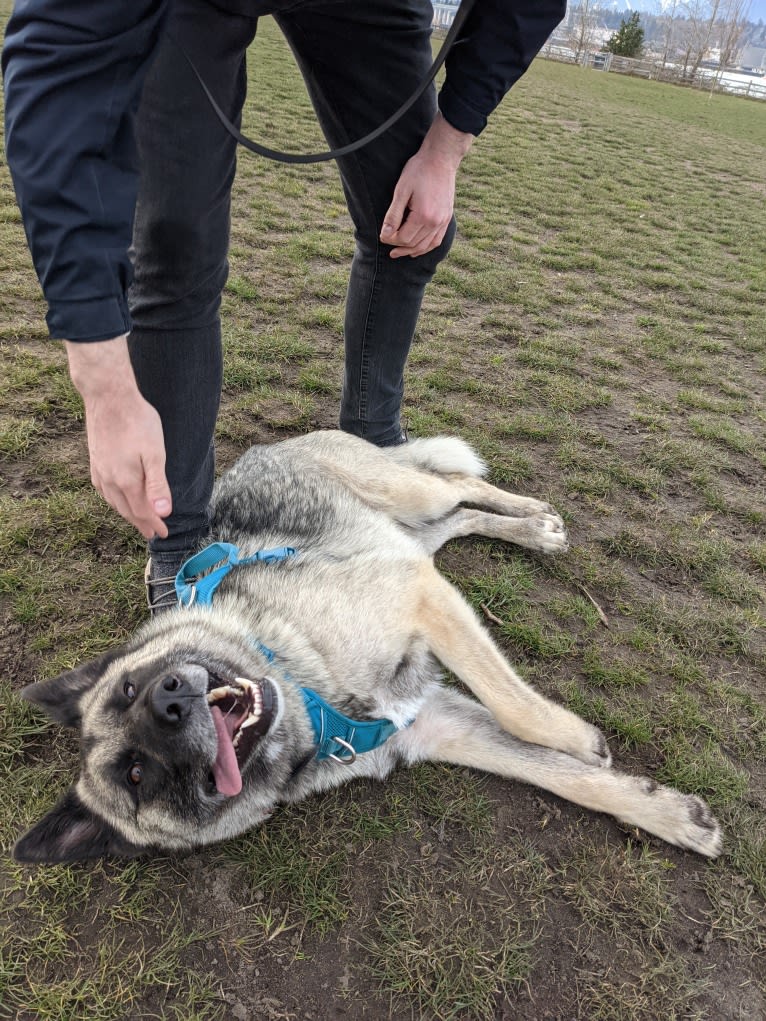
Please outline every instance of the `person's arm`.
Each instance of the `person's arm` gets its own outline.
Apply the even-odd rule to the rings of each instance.
[[[158,415],[139,393],[130,362],[125,335],[129,328],[126,294],[131,274],[129,254],[138,178],[132,125],[143,81],[160,32],[165,0],[133,0],[95,5],[76,0],[25,0],[17,5],[7,27],[3,58],[6,107],[6,151],[32,256],[49,308],[47,319],[52,337],[65,339],[72,380],[84,398],[92,483],[107,501],[146,537],[168,534],[162,518],[171,512],[170,494],[164,471],[164,440]]]
[[[439,111],[418,153],[408,161],[400,177],[380,235],[381,241],[392,246],[391,258],[416,257],[436,248],[442,241],[452,217],[457,170],[477,135],[485,128],[488,117],[511,87],[523,74],[566,11],[566,0],[476,0],[467,20],[446,61],[447,76],[439,97]]]
[[[166,0],[117,0],[96,5],[78,0],[26,0],[18,3],[8,23],[3,54],[6,115],[6,153],[35,267],[49,306],[48,323],[52,337],[77,341],[103,340],[124,334],[130,326],[125,296],[131,275],[129,254],[138,178],[132,124],[144,79],[159,36]]]
[[[477,135],[485,128],[487,119],[510,89],[522,76],[566,12],[566,0],[476,0],[460,33],[446,60],[446,77],[439,95],[439,107],[446,120],[457,130]]]

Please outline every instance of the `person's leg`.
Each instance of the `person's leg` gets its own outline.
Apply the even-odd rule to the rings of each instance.
[[[166,574],[209,533],[209,500],[214,476],[213,434],[219,405],[222,369],[219,303],[227,272],[231,187],[235,170],[236,146],[222,128],[185,59],[172,38],[179,39],[231,120],[238,120],[245,94],[245,50],[255,34],[256,20],[229,15],[201,0],[178,0],[172,5],[167,35],[146,83],[137,120],[137,136],[141,165],[141,182],[134,231],[134,281],[129,295],[134,325],[129,340],[131,357],[141,391],[162,417],[166,449],[166,469],[173,499],[168,538],[150,541],[154,575]]]
[[[345,316],[345,371],[340,416],[341,428],[383,446],[401,442],[400,410],[403,390],[403,375],[425,289],[454,238],[454,219],[440,248],[419,258],[390,259],[390,248],[379,241],[380,230],[403,165],[418,149],[436,113],[434,89],[430,89],[404,117],[376,141],[339,162],[344,191],[355,226],[356,249],[351,270]],[[365,4],[307,2],[276,18],[300,66],[329,145],[339,146],[359,138],[378,126],[413,93],[431,65],[430,29],[433,9],[429,0],[366,0]]]

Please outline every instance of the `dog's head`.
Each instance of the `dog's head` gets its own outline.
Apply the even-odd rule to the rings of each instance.
[[[292,744],[280,730],[285,698],[280,685],[265,676],[263,657],[226,633],[216,635],[189,622],[180,627],[150,626],[128,645],[53,679],[27,686],[21,695],[43,707],[56,722],[80,730],[81,768],[77,782],[44,818],[18,841],[13,852],[18,861],[61,862],[112,855],[133,856],[150,848],[183,849],[225,837],[254,825],[268,814],[290,774],[292,756],[283,752]]]

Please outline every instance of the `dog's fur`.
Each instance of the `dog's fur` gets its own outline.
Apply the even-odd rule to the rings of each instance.
[[[721,832],[704,801],[644,779],[612,771],[606,742],[599,730],[522,683],[459,593],[435,569],[431,556],[449,538],[475,533],[551,554],[567,548],[562,521],[549,505],[503,491],[483,481],[484,466],[467,444],[452,438],[421,439],[386,451],[344,434],[328,431],[252,449],[218,482],[214,503],[214,538],[236,543],[245,554],[286,544],[300,551],[294,559],[236,567],[223,581],[212,606],[170,610],[143,626],[127,645],[53,680],[31,685],[23,692],[59,722],[80,729],[82,757],[80,778],[58,805],[17,843],[14,854],[21,861],[66,861],[112,854],[131,855],[152,849],[183,850],[233,836],[264,821],[279,803],[295,801],[358,776],[382,778],[398,765],[438,759],[533,783],[585,807],[615,816],[675,844],[712,857],[721,853]],[[207,696],[210,689],[242,677],[257,681],[267,675],[277,700],[273,720],[241,765],[242,793],[224,796],[211,775],[219,741]],[[350,764],[314,757],[315,742],[299,687],[306,686],[355,719],[387,718],[401,727],[386,743]],[[439,682],[439,663],[455,674],[480,702]],[[177,693],[170,713],[161,698],[163,686]]]

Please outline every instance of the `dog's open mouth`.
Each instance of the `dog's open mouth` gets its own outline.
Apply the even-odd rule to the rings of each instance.
[[[207,698],[216,732],[218,745],[216,757],[212,770],[218,792],[227,796],[238,795],[242,788],[241,770],[247,761],[258,739],[266,733],[272,721],[275,705],[274,690],[267,677],[255,682],[242,678],[220,684],[216,678],[213,683],[218,685],[208,691]]]

